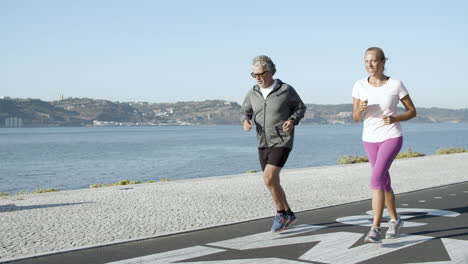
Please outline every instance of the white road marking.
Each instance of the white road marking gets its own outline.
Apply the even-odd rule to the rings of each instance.
[[[320,242],[298,258],[299,261],[288,260],[279,258],[264,258],[244,259],[222,260],[187,262],[182,263],[199,264],[212,264],[216,263],[231,264],[244,264],[255,263],[266,264],[270,263],[277,264],[283,263],[290,264],[304,263],[299,260],[320,262],[327,263],[356,263],[371,259],[380,256],[434,239],[434,237],[421,236],[403,235],[395,239],[388,240],[384,240],[383,244],[364,244],[360,246],[351,248],[358,240],[362,239],[362,234],[350,232],[336,232],[332,233],[306,236],[293,237],[289,237],[285,239],[277,239],[274,245],[267,241],[276,240],[272,237],[264,241],[257,241],[261,243],[255,245],[251,244],[247,249],[252,249],[272,246],[287,245],[312,242]],[[146,256],[109,263],[107,264],[163,264],[176,263],[193,258],[209,255],[226,251],[226,250],[200,246],[196,246],[188,248],[174,250]],[[468,241],[443,238],[441,240],[450,258],[450,261],[430,262],[412,263],[415,264],[436,264],[467,263],[468,257]],[[238,246],[237,243],[229,243],[234,240],[226,240],[214,244],[230,244]]]
[[[408,204],[400,204],[403,206],[408,206]]]
[[[291,264],[301,264],[306,263],[301,261],[296,261],[278,258],[254,258],[252,259],[244,259],[222,260],[205,261],[187,262],[180,262],[178,263],[185,264],[216,264],[220,263],[225,264],[253,264],[251,263],[260,264],[284,264],[282,263]],[[158,263],[160,262],[156,263],[154,264],[160,264]]]
[[[299,225],[286,230],[286,231],[279,234],[268,232],[260,233],[243,237],[212,243],[208,244],[208,246],[213,246],[232,249],[241,250],[251,249],[258,248],[262,248],[285,245],[294,244],[295,239],[287,239],[291,236],[319,230],[327,227],[326,226],[304,225]],[[297,242],[300,243],[305,243],[303,242]]]
[[[274,247],[314,242],[320,242],[299,258],[300,260],[315,261],[329,263],[356,263],[398,250],[433,239],[433,237],[415,236],[410,236],[404,235],[398,238],[390,240],[392,242],[381,245],[379,244],[365,244],[358,247],[350,248],[357,242],[362,239],[363,233],[343,232],[336,232],[332,233],[304,236],[288,237],[273,236],[269,233],[262,233],[244,237],[227,240],[209,244],[207,245],[240,250],[247,250]]]
[[[395,239],[392,239],[389,244],[386,239],[383,244],[364,244],[360,246],[351,248],[352,245],[362,238],[362,234],[346,232],[336,232],[338,233],[333,233],[318,235],[321,242],[304,254],[299,259],[304,260],[322,262],[326,263],[347,264],[357,263],[367,260],[395,251],[424,242],[433,239],[432,237],[416,236],[401,236]]]
[[[435,197],[433,198],[435,199],[442,199],[442,197],[437,197],[439,196]]]
[[[360,215],[342,217],[335,220],[343,224],[354,225],[372,227],[372,217],[373,213],[371,209],[370,211],[366,211],[367,215]],[[397,213],[426,213],[427,215],[434,216],[455,217],[461,214],[456,212],[445,210],[432,209],[414,208],[397,208]],[[417,216],[414,215],[400,215],[401,219],[405,220],[404,227],[414,227],[426,225],[428,224],[426,223],[411,222],[406,221]],[[385,209],[382,217],[385,219],[390,219],[387,209]],[[382,222],[381,225],[383,227],[387,227],[389,226],[388,222]]]
[[[425,201],[427,200],[418,200],[418,202],[423,203],[427,202]]]
[[[364,226],[371,227],[373,223],[372,220],[372,216],[368,215],[354,215],[356,216],[351,216],[343,217],[336,219],[336,221],[344,224],[351,225]],[[413,227],[422,226],[426,225],[426,223],[406,222],[405,220],[404,226],[407,227]],[[381,227],[387,227],[389,226],[388,222],[381,222]],[[404,219],[410,217],[414,217],[412,216],[403,216],[402,214],[401,218]]]
[[[111,264],[133,264],[142,263],[140,264],[147,263],[156,263],[160,264],[171,263],[197,257],[208,255],[225,251],[225,250],[201,246],[192,247],[175,250],[160,253],[146,256],[140,257],[108,263]]]
[[[456,194],[448,194],[451,196],[456,196]]]
[[[317,242],[296,261],[279,258],[234,259],[188,262],[182,263],[201,264],[212,264],[216,263],[233,264],[243,264],[254,263],[267,264],[271,263],[276,264],[285,263],[290,264],[305,263],[300,260],[328,263],[356,263],[368,260],[436,238],[430,236],[402,235],[395,239],[383,240],[383,244],[363,244],[356,247],[352,247],[363,238],[364,233],[346,232],[338,232],[310,235],[304,234],[327,228],[327,226],[309,225],[304,225],[295,226],[280,234],[265,232],[227,240],[211,243],[205,246],[197,246],[181,249],[109,263],[110,264],[145,264],[156,263],[160,264],[177,263],[199,257],[225,252],[231,249],[238,250],[248,250]],[[442,241],[451,260],[439,262],[429,262],[433,264],[468,263],[468,241],[442,238]],[[397,213],[416,212],[434,216],[455,217],[461,215],[456,212],[445,210],[413,208],[398,208]],[[335,221],[355,225],[366,225],[371,224],[369,216],[373,212],[368,210],[367,215],[350,216],[339,218]],[[426,225],[423,223],[416,223],[407,221],[404,226],[411,226]],[[411,215],[400,215],[405,219],[410,219],[417,216]],[[384,216],[388,218],[388,213],[385,209]]]
[[[421,208],[397,208],[397,212],[400,213],[425,213],[428,215],[433,216],[452,217],[456,217],[460,215],[460,213],[448,210],[435,209]],[[384,212],[384,216],[388,216],[388,212],[385,208]],[[371,212],[373,211],[368,211]],[[410,216],[413,217],[415,216]]]
[[[416,263],[412,262],[412,264],[464,264],[468,263],[468,241],[452,239],[444,238],[441,239],[450,259],[449,261],[428,262],[424,262]]]
[[[443,238],[441,239],[449,255],[451,260],[452,260],[451,263],[467,263],[468,261],[468,241],[459,240],[453,239]]]

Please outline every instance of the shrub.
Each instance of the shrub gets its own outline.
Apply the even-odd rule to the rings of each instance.
[[[99,183],[91,185],[90,184],[89,188],[99,188],[104,187],[104,185]]]
[[[141,181],[137,181],[121,180],[121,181],[111,184],[105,185],[98,183],[99,184],[90,185],[89,188],[97,188],[109,186],[118,186],[134,184],[138,184],[142,183]],[[151,183],[158,182],[154,180],[150,180],[143,183]],[[169,181],[169,179],[165,178],[161,178],[161,181]]]
[[[61,189],[50,188],[48,189],[38,189],[32,192],[28,193],[25,194],[35,194],[42,193],[53,192],[57,192],[61,190]],[[23,194],[25,193],[20,193]]]
[[[408,148],[406,152],[401,152],[397,155],[395,159],[402,159],[416,157],[421,157],[426,155],[423,153],[414,152],[411,148]]]
[[[442,154],[446,154],[461,153],[468,152],[468,150],[463,148],[449,147],[451,148],[443,147],[436,150],[436,154],[440,155]]]
[[[130,181],[129,184],[139,184],[142,182],[138,181]]]
[[[342,165],[345,164],[363,163],[370,161],[368,159],[368,158],[363,156],[363,157],[347,155],[343,156],[341,156],[337,163]]]
[[[172,181],[168,178],[160,178],[160,181],[165,182]]]
[[[116,183],[108,185],[111,186],[118,186],[122,185],[137,184],[142,183],[139,181],[132,181],[126,180],[122,180]]]
[[[19,192],[14,195],[20,195],[35,194],[51,192],[57,192],[61,190],[62,189],[49,188],[47,189],[36,189],[35,191],[31,192]]]
[[[6,193],[0,192],[0,196],[4,196],[2,197],[7,196],[8,196],[8,193]]]
[[[255,173],[258,171],[254,170],[247,170],[246,173]]]

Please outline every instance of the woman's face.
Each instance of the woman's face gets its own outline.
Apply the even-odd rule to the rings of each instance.
[[[365,67],[370,76],[379,76],[383,75],[384,68],[384,64],[385,64],[384,60],[379,59],[378,55],[376,51],[367,51],[365,55]]]

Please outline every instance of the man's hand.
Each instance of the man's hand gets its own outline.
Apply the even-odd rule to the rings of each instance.
[[[250,131],[252,127],[252,121],[250,120],[245,120],[243,124],[243,127],[245,131]]]
[[[383,120],[385,125],[389,125],[394,123],[397,122],[396,118],[393,116],[383,116]]]
[[[294,122],[292,120],[288,120],[284,122],[282,127],[284,132],[291,133],[294,128]]]

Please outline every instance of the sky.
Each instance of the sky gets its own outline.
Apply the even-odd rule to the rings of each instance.
[[[367,76],[363,63],[365,50],[372,46],[381,47],[389,59],[386,65],[386,74],[404,82],[416,107],[468,108],[468,1],[399,0],[387,2],[375,1],[325,1],[305,0],[299,1],[195,0],[152,1],[86,0],[75,1],[69,0],[2,0],[0,4],[0,97],[33,98],[49,101],[58,100],[61,93],[66,97],[91,98],[125,102],[142,101],[154,103],[219,99],[241,103],[246,93],[256,82],[250,77],[252,57],[263,54],[270,56],[278,68],[275,77],[293,86],[306,104],[333,104],[352,103],[351,91],[355,81]]]

